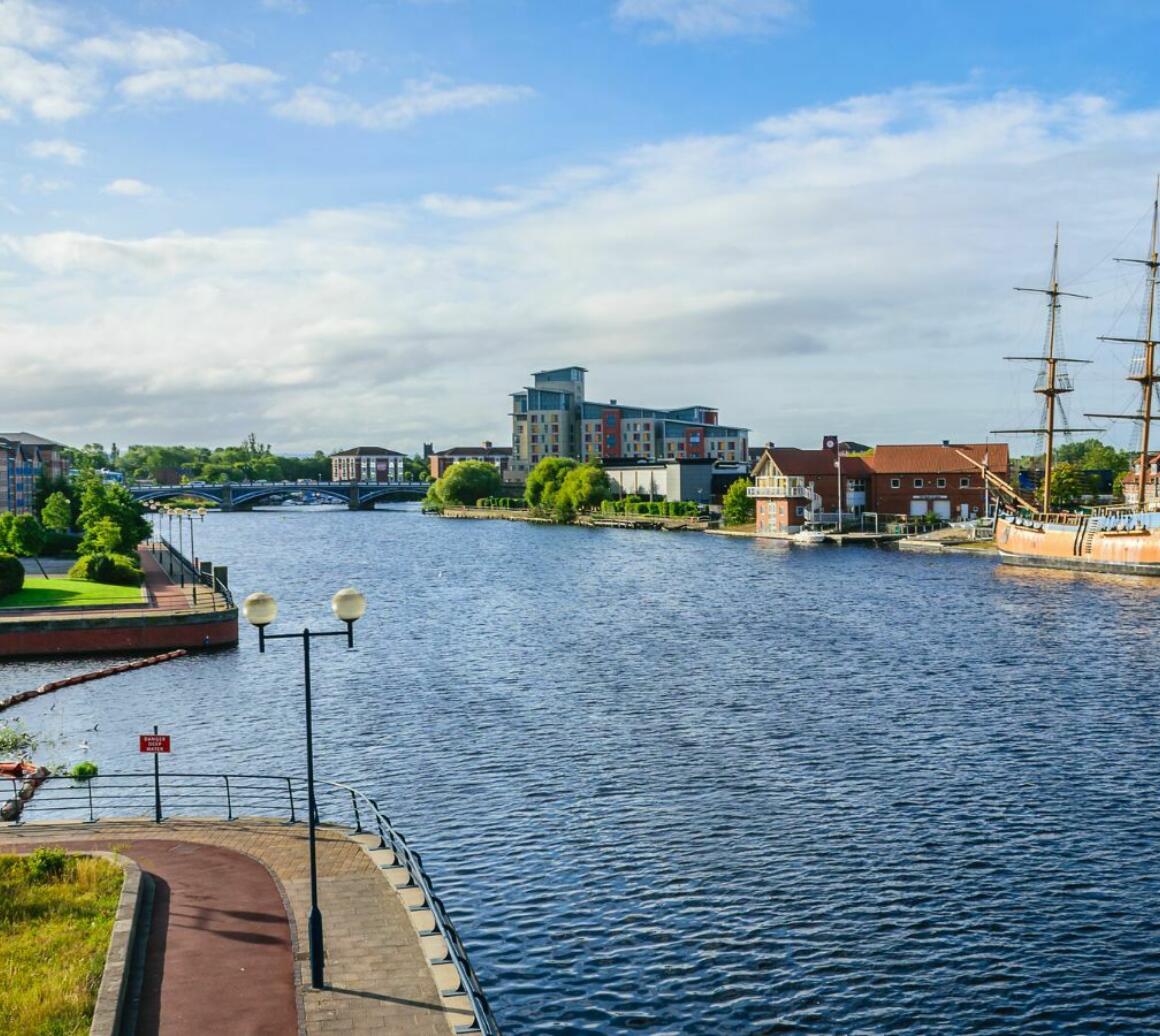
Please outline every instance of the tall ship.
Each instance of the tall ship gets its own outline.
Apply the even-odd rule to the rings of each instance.
[[[1088,413],[1086,417],[1134,421],[1140,425],[1139,469],[1125,476],[1125,505],[1093,508],[1077,513],[1054,508],[1051,488],[1055,437],[1061,433],[1103,430],[1098,428],[1065,428],[1061,397],[1074,390],[1068,365],[1091,362],[1057,355],[1057,323],[1062,297],[1084,298],[1061,290],[1058,281],[1059,238],[1057,230],[1049,288],[1019,290],[1039,292],[1048,298],[1048,324],[1043,354],[1037,357],[1007,357],[1041,364],[1034,392],[1043,398],[1042,428],[1002,430],[1007,434],[1034,434],[1044,436],[1044,471],[1039,491],[1030,501],[991,471],[982,472],[1000,500],[995,519],[995,542],[1003,561],[1008,564],[1139,575],[1160,576],[1160,512],[1157,508],[1157,479],[1150,451],[1152,422],[1160,417],[1152,412],[1154,387],[1159,379],[1154,365],[1157,344],[1156,309],[1157,278],[1159,266],[1157,229],[1160,212],[1160,180],[1152,213],[1150,245],[1147,258],[1117,259],[1145,267],[1146,289],[1141,338],[1101,337],[1101,341],[1133,345],[1135,351],[1127,379],[1139,386],[1140,404],[1136,413]]]

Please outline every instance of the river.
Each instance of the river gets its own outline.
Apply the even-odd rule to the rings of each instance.
[[[316,744],[322,776],[357,783],[376,795],[423,854],[507,1033],[699,1034],[1160,1032],[1159,694],[1149,643],[1160,612],[1160,582],[1009,569],[979,557],[932,557],[860,548],[804,548],[720,537],[439,520],[403,506],[362,513],[303,507],[211,516],[196,529],[198,554],[229,565],[235,593],[269,590],[280,600],[279,629],[327,626],[330,593],[353,584],[370,600],[351,652],[340,638],[315,644]],[[261,656],[248,626],[239,647],[72,688],[21,706],[14,714],[57,741],[57,759],[93,758],[105,771],[139,769],[136,735],[156,724],[173,736],[172,768],[300,774],[303,749],[298,646],[285,641]],[[91,667],[73,660],[0,664],[0,696]]]

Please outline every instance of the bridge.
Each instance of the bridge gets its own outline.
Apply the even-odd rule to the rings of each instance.
[[[223,511],[248,510],[271,498],[310,494],[345,505],[351,510],[370,510],[377,502],[389,500],[422,500],[428,489],[429,483],[400,481],[396,482],[336,482],[302,483],[294,482],[195,484],[158,486],[132,486],[128,489],[136,500],[147,503],[175,498],[195,498],[214,503]]]

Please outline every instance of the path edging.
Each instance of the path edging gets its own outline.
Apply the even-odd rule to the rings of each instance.
[[[138,864],[128,857],[98,850],[87,850],[80,854],[104,858],[122,868],[125,875],[90,1029],[90,1036],[117,1036],[120,1030],[127,992],[133,944],[137,926],[140,920],[142,872]]]

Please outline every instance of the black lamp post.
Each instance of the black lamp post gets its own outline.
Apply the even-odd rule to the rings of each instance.
[[[259,651],[264,653],[266,639],[301,639],[303,647],[305,701],[311,908],[309,919],[309,946],[312,988],[324,989],[324,952],[322,918],[318,903],[316,845],[316,807],[312,727],[312,697],[310,651],[310,641],[316,637],[346,636],[348,648],[353,647],[353,625],[366,611],[366,599],[358,590],[347,588],[337,592],[330,603],[337,618],[346,624],[346,629],[317,632],[305,627],[301,633],[287,634],[265,634],[265,627],[273,622],[277,615],[277,603],[273,596],[260,592],[251,594],[243,601],[243,613],[246,619],[259,630]]]

